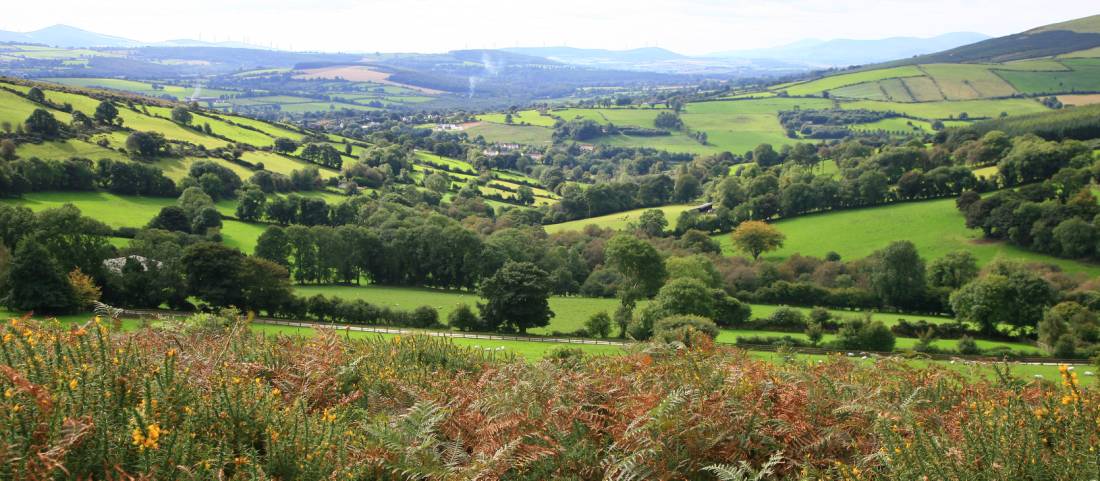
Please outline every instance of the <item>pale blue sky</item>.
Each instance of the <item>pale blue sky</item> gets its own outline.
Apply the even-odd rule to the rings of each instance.
[[[1096,0],[804,0],[540,0],[474,0],[460,1],[414,0],[381,1],[223,0],[112,0],[106,3],[84,0],[38,0],[32,8],[6,9],[0,20],[0,29],[26,31],[61,23],[99,32],[147,41],[187,38],[242,41],[298,50],[351,51],[405,51],[434,52],[465,48],[490,48],[563,45],[620,49],[656,45],[689,54],[774,46],[806,38],[879,38],[893,36],[931,36],[952,31],[972,31],[995,35],[1003,35],[1054,22],[1100,13]]]

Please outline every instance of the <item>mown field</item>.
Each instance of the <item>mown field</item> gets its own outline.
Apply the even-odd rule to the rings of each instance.
[[[795,253],[823,257],[830,251],[836,252],[848,260],[864,257],[896,240],[902,239],[913,241],[927,262],[956,250],[970,250],[983,265],[999,256],[1017,260],[1045,262],[1057,265],[1067,272],[1079,272],[1092,276],[1100,275],[1100,266],[1040,254],[1003,243],[981,240],[980,231],[967,229],[962,215],[956,210],[953,199],[941,199],[810,215],[774,222],[775,226],[786,235],[785,247],[762,256],[769,260],[781,260]],[[729,255],[735,254],[728,234],[714,236],[722,244],[723,252]]]

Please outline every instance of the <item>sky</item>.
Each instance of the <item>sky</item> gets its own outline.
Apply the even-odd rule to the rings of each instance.
[[[949,32],[968,31],[1000,36],[1042,25],[1100,13],[1096,0],[727,0],[478,0],[456,1],[428,0],[182,0],[113,0],[106,2],[82,0],[37,0],[32,8],[8,8],[0,18],[0,30],[29,31],[56,24],[65,24],[101,33],[150,42],[184,38],[212,41],[241,41],[283,49],[346,52],[437,52],[467,48],[500,48],[520,46],[560,46],[618,49],[657,46],[688,54],[770,47],[809,38],[827,39],[838,38],[869,39],[902,36],[927,37]]]

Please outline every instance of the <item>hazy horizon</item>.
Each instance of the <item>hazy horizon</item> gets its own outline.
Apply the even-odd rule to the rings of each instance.
[[[114,1],[110,8],[73,0],[44,0],[34,9],[9,12],[0,21],[0,29],[24,32],[59,24],[150,43],[178,39],[243,42],[282,49],[339,52],[442,52],[456,49],[560,46],[614,49],[659,47],[690,55],[778,46],[805,39],[875,39],[891,37],[930,37],[953,32],[972,32],[999,36],[1098,13],[1095,3],[1080,0],[1038,4],[1016,0],[997,1],[983,0],[962,4],[941,0],[916,3],[899,0],[816,0],[740,1],[692,0],[673,2],[656,0],[588,2],[565,0],[553,3],[485,0],[475,8],[432,0],[409,0],[397,3],[332,0],[321,6],[298,0],[215,2],[204,0],[153,6],[132,0]]]

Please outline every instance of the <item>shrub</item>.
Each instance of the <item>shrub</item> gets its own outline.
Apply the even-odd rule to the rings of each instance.
[[[439,326],[439,315],[437,310],[429,306],[421,306],[413,310],[413,311],[409,317],[409,326],[416,328],[427,328]]]
[[[611,318],[605,310],[592,315],[588,320],[586,320],[584,329],[590,336],[605,338],[610,335],[612,323]]]
[[[894,349],[896,339],[893,333],[880,321],[872,321],[869,314],[863,318],[852,319],[842,325],[838,332],[837,345],[843,349],[866,350],[888,352]]]
[[[821,323],[817,322],[811,322],[807,324],[805,333],[811,345],[815,346],[819,345],[824,336],[824,329]]]
[[[448,316],[448,323],[451,328],[463,331],[477,331],[481,326],[481,321],[479,316],[471,309],[469,305],[462,303],[457,306]]]
[[[799,310],[794,308],[783,306],[775,310],[767,319],[770,326],[781,327],[785,327],[800,330],[806,327],[806,316]]]
[[[957,349],[960,354],[969,355],[977,355],[981,353],[981,351],[977,345],[976,341],[971,336],[964,336],[957,342]]]
[[[654,323],[653,328],[654,339],[668,343],[678,341],[690,346],[692,333],[700,333],[713,340],[719,332],[716,324],[711,320],[700,316],[688,315],[678,315],[663,318]]]

